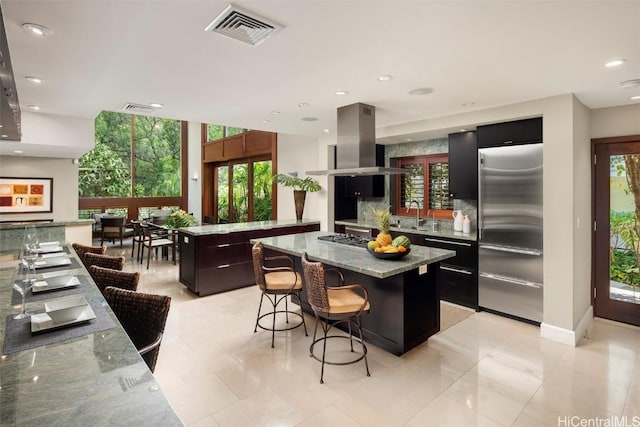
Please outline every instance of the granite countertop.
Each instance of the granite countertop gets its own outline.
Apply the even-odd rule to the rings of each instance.
[[[107,315],[112,317],[115,327],[98,332],[9,354],[3,354],[0,360],[0,387],[1,391],[0,424],[8,426],[33,425],[90,425],[94,426],[111,425],[133,426],[150,425],[182,426],[182,422],[163,393],[156,381],[83,266],[67,273],[82,276],[81,295],[103,305]],[[10,285],[17,261],[0,265],[0,351],[4,346],[7,316],[12,316],[19,312],[19,305],[14,306],[10,303],[12,290]],[[27,298],[27,312],[33,313],[43,309],[43,300],[31,302]],[[66,249],[78,263],[78,256],[67,244]],[[52,299],[59,297],[55,291],[47,294]]]
[[[446,239],[452,239],[472,241],[477,241],[477,230],[473,230],[468,234],[454,231],[450,228],[443,226],[436,231],[432,231],[430,226],[424,226],[424,228],[416,229],[409,227],[399,227],[391,225],[390,231],[405,233],[419,234],[432,237]],[[359,226],[377,229],[378,227],[376,223],[356,220],[355,218],[351,220],[336,220],[335,224],[350,226]]]
[[[79,220],[55,221],[52,222],[43,220],[41,221],[25,221],[21,222],[19,221],[3,223],[0,223],[0,230],[11,229],[24,229],[25,226],[29,225],[33,225],[37,227],[57,227],[68,226],[91,225],[95,222],[93,219],[83,219]]]
[[[293,234],[264,238],[251,239],[252,244],[259,241],[267,248],[271,248],[290,255],[299,256],[306,252],[312,260],[321,262],[333,266],[379,278],[389,277],[455,256],[455,251],[445,250],[416,245],[411,245],[411,252],[403,258],[398,260],[391,260],[379,259],[368,253],[367,249],[330,242],[318,240],[318,236],[334,234],[320,231],[307,233]]]
[[[231,233],[258,230],[263,230],[295,226],[320,224],[320,220],[303,219],[299,221],[292,219],[276,220],[263,221],[245,222],[222,224],[214,224],[180,228],[179,231],[189,235],[196,236],[222,234],[227,234]]]

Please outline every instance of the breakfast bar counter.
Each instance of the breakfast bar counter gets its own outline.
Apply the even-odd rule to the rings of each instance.
[[[61,426],[79,425],[90,426],[114,425],[125,426],[153,425],[162,426],[182,426],[182,422],[171,406],[145,363],[69,244],[63,250],[72,263],[66,266],[37,270],[37,280],[43,280],[42,273],[56,272],[75,276],[81,284],[71,289],[33,294],[28,290],[26,309],[32,315],[43,311],[44,301],[71,295],[82,295],[92,307],[97,318],[86,323],[35,335],[29,331],[30,319],[14,320],[13,316],[20,311],[20,302],[12,288],[13,275],[18,263],[16,254],[4,253],[0,267],[0,347],[2,354],[0,361],[0,426],[34,426],[38,425]],[[96,332],[79,334],[73,330],[93,327]]]
[[[440,305],[439,290],[437,284],[438,262],[456,255],[452,251],[413,245],[409,254],[398,260],[377,259],[364,248],[319,240],[318,237],[331,234],[323,231],[253,239],[252,242],[261,242],[272,256],[274,252],[283,253],[293,257],[298,271],[302,274],[301,257],[306,251],[311,261],[319,261],[329,266],[337,268],[345,275],[345,283],[359,283],[367,289],[371,306],[370,313],[363,315],[361,319],[365,340],[396,355],[401,355],[425,341],[440,330]],[[302,299],[303,310],[312,314],[303,286]]]

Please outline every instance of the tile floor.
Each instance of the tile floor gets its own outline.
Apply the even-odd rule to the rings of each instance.
[[[130,259],[130,246],[121,249],[116,245],[109,248],[109,254],[123,253],[127,258],[126,270],[142,272],[139,291],[172,295],[172,304],[155,375],[177,412],[188,426],[494,426],[550,426],[617,425],[640,426],[640,330],[596,318],[587,339],[575,348],[540,338],[539,328],[483,312],[474,313],[443,303],[443,331],[399,358],[370,345],[368,354],[371,376],[366,378],[364,365],[330,366],[325,370],[325,384],[319,384],[320,364],[307,355],[310,341],[301,328],[276,335],[275,349],[270,349],[270,332],[252,333],[260,294],[254,286],[198,299],[178,282],[178,268],[165,260],[153,260],[149,271]],[[307,317],[308,325],[313,325],[313,318]]]

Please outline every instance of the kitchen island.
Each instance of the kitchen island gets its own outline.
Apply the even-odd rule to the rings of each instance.
[[[400,260],[388,260],[376,258],[363,248],[319,240],[317,237],[332,234],[324,232],[312,232],[297,234],[253,239],[252,242],[261,241],[267,250],[287,254],[294,258],[296,269],[302,273],[301,256],[306,252],[312,261],[319,261],[329,266],[337,268],[344,274],[346,283],[359,283],[367,289],[371,306],[370,313],[363,315],[361,321],[365,340],[396,355],[401,355],[425,341],[440,330],[440,305],[439,290],[437,285],[438,263],[456,255],[453,251],[413,245],[410,253]],[[313,313],[307,301],[306,292],[303,287],[302,298],[303,309],[309,313]],[[327,284],[332,284],[330,277]]]
[[[180,228],[178,235],[178,242],[180,254],[179,273],[180,282],[185,285],[188,289],[199,296],[203,296],[222,292],[255,284],[253,269],[250,240],[255,238],[313,231],[320,229],[320,222],[316,220],[294,220],[274,220],[208,225]]]

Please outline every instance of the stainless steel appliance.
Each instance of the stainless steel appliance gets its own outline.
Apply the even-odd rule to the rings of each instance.
[[[542,202],[543,154],[542,143],[524,145],[506,146],[479,149],[479,185],[478,208],[479,236],[479,306],[535,322],[542,322],[543,294],[543,208]]]

